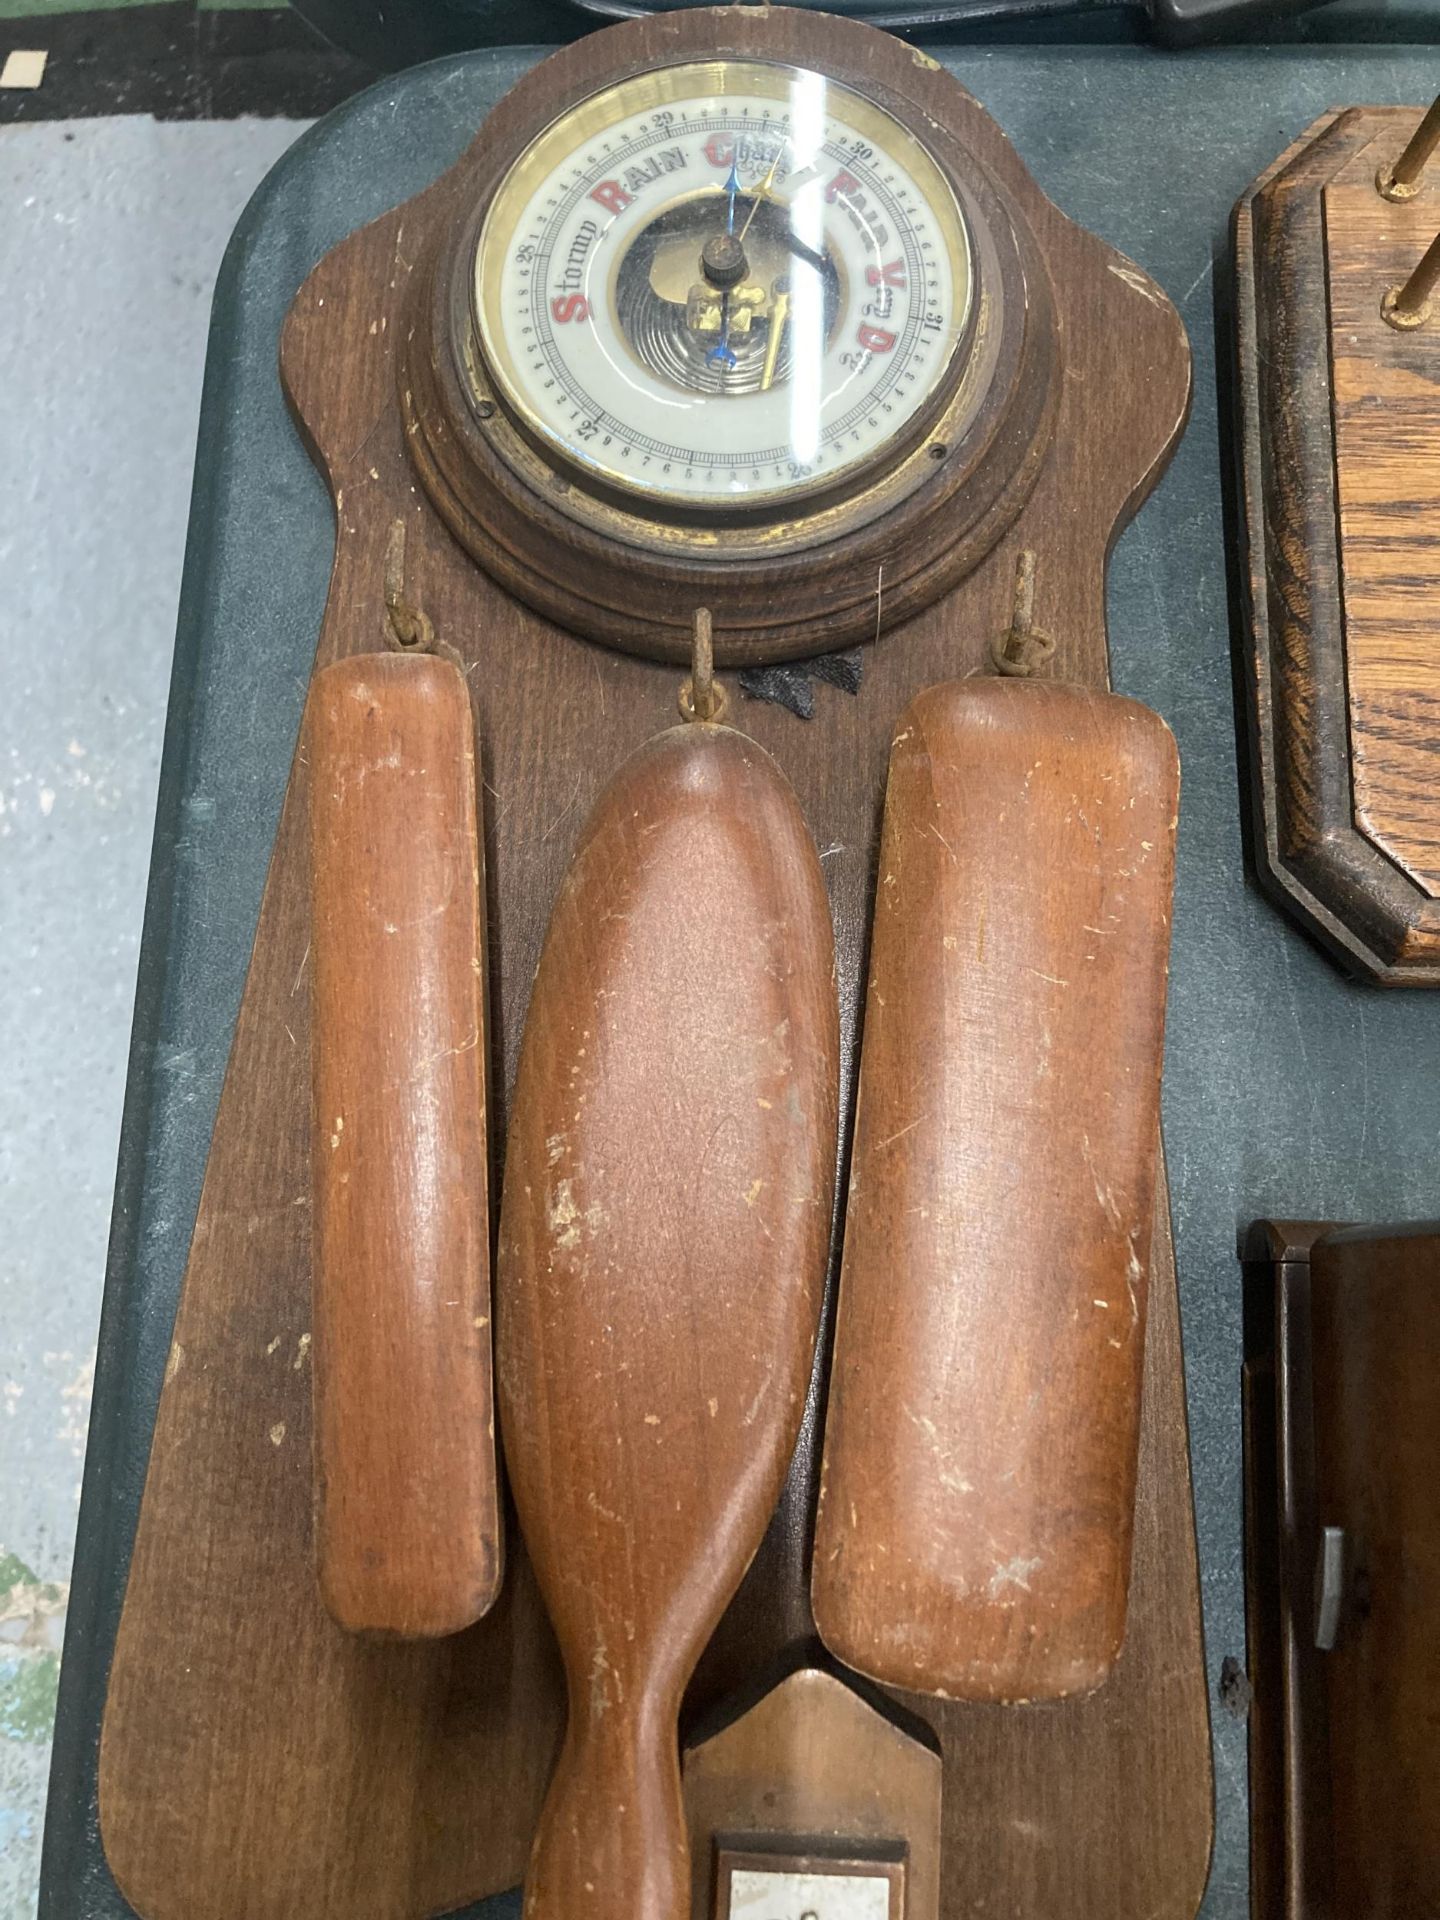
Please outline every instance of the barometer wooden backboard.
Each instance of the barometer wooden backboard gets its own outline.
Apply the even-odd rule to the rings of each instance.
[[[745,706],[741,723],[784,767],[822,850],[835,918],[847,1100],[885,766],[893,720],[921,686],[987,669],[1011,619],[1018,556],[1035,556],[1035,626],[1054,638],[1056,676],[1105,684],[1104,569],[1114,534],[1154,483],[1187,415],[1189,354],[1175,310],[1146,275],[1051,206],[986,112],[926,55],[857,25],[766,9],[720,9],[634,23],[558,53],[512,92],[451,174],[335,249],[300,290],[283,342],[284,383],[337,502],[336,562],[317,661],[420,641],[465,666],[485,770],[496,1116],[501,1125],[548,908],[590,805],[620,758],[674,715],[677,658],[700,605],[712,609],[722,667],[870,639],[860,697],[832,699],[809,727],[771,705]],[[111,1684],[101,1762],[102,1833],[117,1880],[146,1920],[222,1913],[404,1916],[443,1911],[519,1882],[562,1713],[553,1650],[518,1541],[497,1610],[453,1643],[365,1643],[335,1628],[314,1592],[309,1454],[309,1089],[303,756],[292,771],[181,1301]],[[1085,1698],[1026,1709],[908,1700],[943,1750],[946,1778],[940,1909],[1193,1914],[1208,1870],[1210,1767],[1177,1308],[1163,1186],[1155,1245],[1129,1634],[1112,1680]],[[776,129],[749,151],[734,127],[680,133],[686,165],[665,171],[674,129],[621,172],[580,173],[583,200],[614,182],[615,259],[595,284],[634,317],[625,389],[658,377],[644,353],[679,353],[694,454],[718,445],[708,423],[733,377],[818,457],[766,480],[770,438],[725,449],[721,500],[650,496],[615,471],[627,423],[614,406],[547,426],[520,362],[505,363],[506,279],[527,239],[506,250],[495,314],[472,296],[490,208],[510,192],[523,229],[537,187],[515,172],[537,137],[610,87],[618,113],[699,112],[695,80],[657,106],[622,92],[634,76],[719,63],[744,83],[703,97],[764,119],[766,74],[820,75],[834,96],[811,132],[820,245],[803,203],[787,219]],[[813,1658],[805,1560],[817,1462],[811,1418],[775,1525],[696,1676],[689,1719]],[[664,183],[691,167],[717,230],[746,256],[673,278]],[[860,174],[880,157],[880,187],[922,204],[948,273],[887,275],[897,221]],[[935,312],[945,349],[933,378],[912,359],[911,402],[878,388]],[[802,365],[806,323],[819,368],[819,411],[795,426],[786,366]],[[545,288],[555,354],[578,345],[548,303],[590,297],[584,284]],[[828,423],[871,401],[825,460]],[[563,356],[540,380],[600,376]]]

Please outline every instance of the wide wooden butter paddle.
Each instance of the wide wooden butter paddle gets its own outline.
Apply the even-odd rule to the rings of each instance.
[[[736,731],[698,722],[657,736],[625,763],[596,804],[553,912],[527,1020],[510,1120],[497,1277],[498,1373],[504,1445],[523,1531],[565,1662],[569,1709],[568,1732],[536,1838],[525,1898],[529,1920],[690,1920],[690,1874],[676,1722],[687,1677],[763,1536],[799,1432],[823,1292],[836,1160],[838,1022],[831,921],[819,860],[792,791],[766,753]]]
[[[483,887],[473,718],[463,673],[441,657],[375,653],[342,659],[317,672],[307,708],[312,878],[313,1296],[317,1564],[322,1597],[335,1620],[349,1629],[423,1638],[469,1627],[493,1603],[503,1571],[492,1390]]]
[[[812,1579],[816,1620],[830,1650],[860,1672],[900,1687],[984,1702],[1053,1698],[1095,1687],[1111,1669],[1124,1637],[1134,1509],[1178,781],[1174,739],[1157,715],[1118,695],[1072,686],[979,678],[927,690],[911,705],[893,741],[879,867],[845,1240]]]

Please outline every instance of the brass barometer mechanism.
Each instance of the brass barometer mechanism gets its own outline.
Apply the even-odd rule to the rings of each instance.
[[[649,373],[681,393],[733,399],[791,380],[790,268],[818,277],[818,298],[827,339],[843,305],[839,271],[828,253],[808,246],[792,231],[784,208],[754,195],[742,228],[734,228],[744,208],[743,197],[728,186],[670,209],[639,233],[620,264],[616,287],[617,316],[626,347]]]

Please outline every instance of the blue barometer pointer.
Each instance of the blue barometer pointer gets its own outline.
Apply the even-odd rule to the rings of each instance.
[[[730,295],[726,290],[722,295],[722,327],[719,341],[707,356],[709,361],[728,368],[736,366],[736,357],[729,346],[730,314]],[[732,155],[732,163],[724,188],[727,199],[726,232],[729,237],[734,235],[736,200],[739,189],[738,162]]]
[[[722,327],[719,341],[715,347],[711,349],[707,357],[710,362],[719,364],[727,368],[733,368],[737,363],[736,354],[729,348],[730,312],[730,295],[728,290],[722,293]]]

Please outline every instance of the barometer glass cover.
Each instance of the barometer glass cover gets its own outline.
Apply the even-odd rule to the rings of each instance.
[[[589,97],[550,124],[507,171],[484,219],[474,259],[472,306],[481,359],[503,405],[546,455],[604,486],[697,509],[757,507],[853,481],[909,452],[955,377],[974,297],[973,248],[957,195],[921,139],[877,103],[814,70],[739,60],[686,63],[642,73]]]

